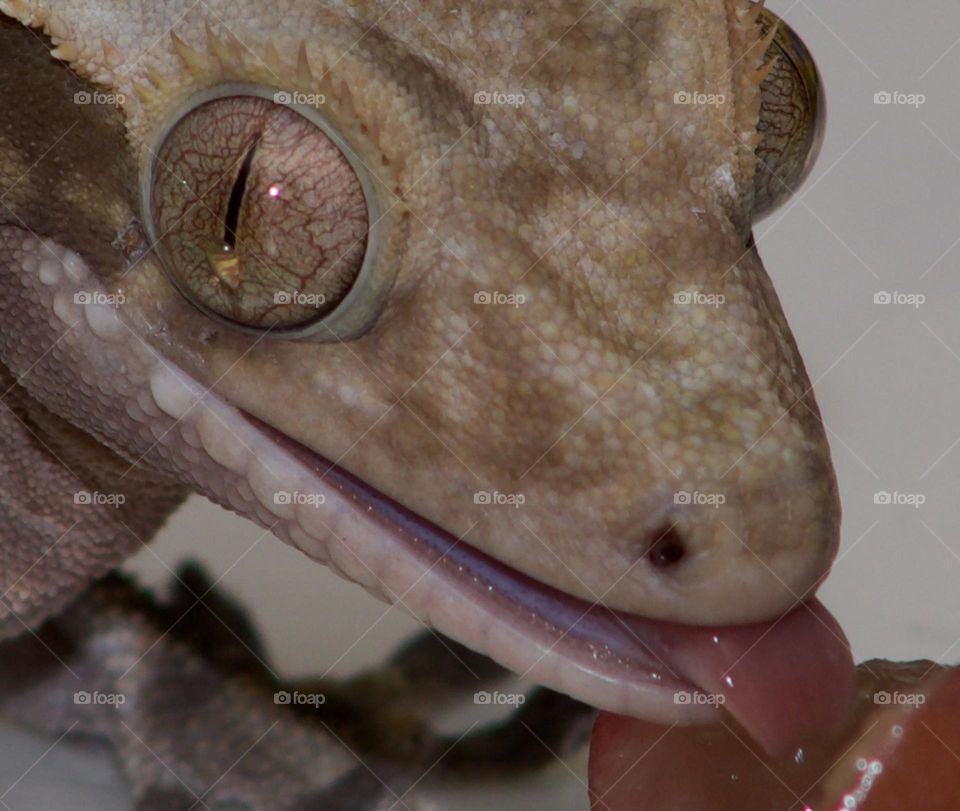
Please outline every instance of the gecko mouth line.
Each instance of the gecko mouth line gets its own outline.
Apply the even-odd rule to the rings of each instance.
[[[836,724],[843,716],[852,691],[853,666],[849,646],[836,621],[817,600],[808,601],[772,621],[731,627],[697,627],[644,618],[583,600],[537,580],[462,541],[270,425],[241,410],[244,418],[375,522],[462,600],[460,607],[472,605],[492,623],[479,640],[458,632],[462,625],[444,623],[442,613],[430,617],[431,623],[468,645],[479,648],[508,667],[598,707],[661,722],[698,723],[719,719],[722,706],[770,752],[784,752]],[[521,662],[497,649],[497,633],[518,634],[541,657]]]
[[[769,622],[737,627],[697,627],[650,619],[591,604],[550,587],[477,550],[206,387],[143,340],[129,341],[132,329],[94,295],[106,293],[77,253],[27,236],[21,246],[25,281],[70,331],[57,345],[99,384],[97,404],[128,401],[134,391],[139,410],[123,412],[142,428],[130,441],[140,454],[218,503],[254,521],[389,603],[396,603],[423,622],[534,681],[607,711],[665,723],[705,722],[720,717],[719,703],[769,750],[782,750],[841,721],[853,690],[853,667],[849,648],[837,624],[815,600]],[[276,495],[285,490],[324,494],[325,504],[279,502]],[[119,389],[115,368],[127,369]]]
[[[136,397],[139,411],[124,412],[142,428],[130,441],[144,457],[218,503],[255,522],[389,603],[396,603],[423,622],[534,681],[607,711],[668,724],[705,722],[720,717],[719,703],[769,751],[784,751],[842,721],[852,698],[854,674],[850,649],[836,622],[817,601],[809,601],[783,616],[756,625],[699,627],[646,618],[591,604],[550,587],[480,552],[205,386],[143,340],[129,341],[133,329],[88,291],[105,292],[78,255],[57,245],[27,236],[21,246],[24,280],[70,331],[58,344],[67,357],[99,382],[97,406]],[[285,490],[324,494],[325,504],[280,502],[276,495]],[[121,390],[111,369],[126,368]]]

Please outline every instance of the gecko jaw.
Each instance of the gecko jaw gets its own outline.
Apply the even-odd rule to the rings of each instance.
[[[692,626],[629,614],[562,592],[496,559],[418,515],[335,464],[256,418],[246,415],[250,423],[311,471],[320,485],[352,504],[365,521],[349,536],[330,538],[331,528],[321,518],[317,534],[334,549],[339,545],[350,553],[340,558],[345,578],[367,583],[371,592],[473,648],[486,653],[513,671],[603,709],[663,723],[699,723],[717,719],[722,705],[770,752],[784,751],[836,724],[849,700],[853,673],[849,646],[834,618],[814,599],[771,621],[738,626]],[[296,514],[307,529],[319,506],[309,504]],[[372,589],[361,567],[380,582]]]
[[[43,341],[19,342],[6,347],[13,371],[28,384],[60,386],[59,368],[74,369],[75,402],[84,404],[72,416],[80,427],[126,456],[179,481],[260,525],[384,600],[394,602],[424,622],[532,680],[609,711],[667,723],[703,722],[718,717],[721,702],[767,749],[780,749],[830,726],[843,712],[852,691],[853,670],[849,647],[832,618],[815,602],[758,625],[705,628],[650,619],[591,604],[552,588],[481,552],[382,494],[313,451],[251,416],[204,386],[153,347],[120,317],[103,287],[76,252],[9,227],[0,231],[0,239],[21,269],[18,282],[49,331]],[[31,317],[26,309],[8,309],[14,335],[17,319]],[[694,696],[713,695],[712,703]]]
[[[615,705],[626,711],[630,708],[653,720],[695,722],[717,717],[716,706],[678,702],[675,697],[693,695],[699,688],[670,669],[656,649],[656,641],[634,632],[627,617],[598,604],[592,604],[540,582],[499,561],[412,512],[353,475],[249,414],[244,415],[252,425],[319,478],[316,485],[344,500],[364,519],[349,532],[333,531],[331,519],[319,505],[306,502],[295,511],[299,526],[318,541],[297,544],[301,551],[332,566],[339,575],[365,586],[370,593],[386,602],[399,605],[414,616],[475,649],[481,650],[521,675],[571,693],[598,706]],[[381,569],[381,561],[397,566],[393,571]]]

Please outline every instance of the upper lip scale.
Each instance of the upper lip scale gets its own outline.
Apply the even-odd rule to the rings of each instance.
[[[369,508],[368,515],[401,538],[432,566],[442,566],[449,576],[458,580],[471,579],[485,594],[485,599],[496,600],[504,612],[510,612],[520,621],[539,627],[556,638],[558,646],[565,640],[582,642],[589,646],[594,660],[613,662],[621,673],[628,669],[638,676],[671,690],[696,690],[695,686],[668,666],[655,640],[642,638],[632,627],[645,618],[625,615],[597,603],[592,604],[539,581],[481,551],[394,500],[353,474],[247,412],[242,412],[245,418],[296,457],[329,485],[335,487],[352,500]],[[704,710],[701,716],[708,717],[714,713]]]
[[[367,518],[381,525],[430,569],[435,569],[495,621],[521,634],[542,651],[549,652],[590,678],[584,695],[573,695],[601,708],[633,714],[634,703],[624,693],[644,685],[662,695],[660,708],[645,702],[642,717],[669,723],[705,722],[719,717],[718,705],[689,699],[695,692],[724,695],[727,709],[767,751],[782,751],[831,728],[853,694],[853,667],[849,646],[836,622],[816,599],[767,622],[736,626],[705,627],[645,618],[587,602],[534,579],[456,537],[270,425],[242,412],[247,419],[327,484],[364,509]],[[806,709],[801,713],[793,699],[802,696]],[[552,677],[541,679],[548,686],[559,686]],[[495,646],[485,652],[496,656]]]
[[[131,330],[110,307],[78,304],[77,291],[103,290],[78,255],[56,245],[29,238],[22,249],[34,255],[43,243],[55,258],[25,268],[23,280],[72,331],[58,362],[71,361],[99,380],[90,434],[110,437],[103,424],[133,419],[124,439],[164,471],[190,483],[213,500],[249,518],[387,600],[399,604],[426,623],[539,683],[568,693],[598,708],[667,723],[704,721],[718,716],[716,706],[675,702],[677,688],[716,691],[715,681],[740,665],[729,709],[754,733],[762,721],[768,743],[798,731],[796,714],[812,714],[800,703],[761,706],[747,686],[762,687],[768,697],[788,698],[802,691],[816,699],[822,721],[840,708],[853,671],[849,649],[840,634],[801,609],[786,617],[753,626],[714,628],[678,625],[597,607],[544,585],[489,557],[404,507],[203,385],[143,341],[129,341]],[[326,486],[332,508],[325,516],[313,504],[279,507],[280,488]],[[782,631],[806,617],[806,649],[796,646],[797,636]],[[136,392],[137,409],[123,408]],[[211,464],[202,465],[201,446]]]

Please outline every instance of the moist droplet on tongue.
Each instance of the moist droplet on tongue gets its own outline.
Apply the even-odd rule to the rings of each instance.
[[[659,637],[659,646],[677,673],[708,693],[723,696],[723,707],[772,755],[787,752],[819,734],[825,733],[843,723],[852,705],[855,686],[855,674],[849,645],[838,623],[819,601],[813,600],[802,604],[781,618],[763,624],[717,628],[698,628],[673,625]]]

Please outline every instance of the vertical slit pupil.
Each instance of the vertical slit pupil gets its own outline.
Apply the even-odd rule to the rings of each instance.
[[[238,223],[240,210],[252,166],[253,160],[261,138],[263,134],[257,134],[254,139],[245,156],[230,194],[225,222],[225,231],[224,240],[226,248],[231,251],[235,248],[237,239],[236,230]]]

